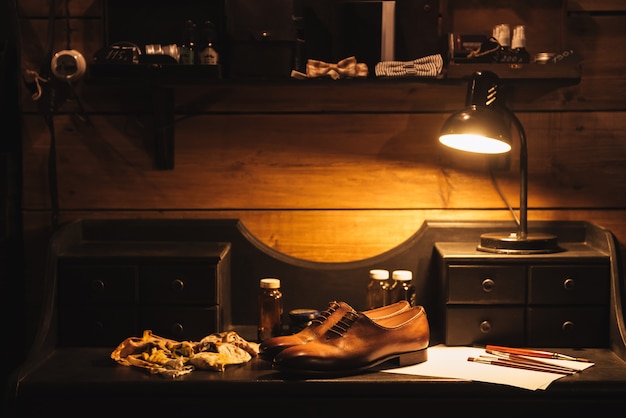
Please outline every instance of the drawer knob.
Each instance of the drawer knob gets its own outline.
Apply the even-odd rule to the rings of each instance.
[[[92,290],[97,291],[101,291],[105,288],[105,284],[102,280],[96,279],[94,280],[92,280],[91,284]]]
[[[484,292],[489,292],[493,291],[495,287],[495,283],[492,279],[488,278],[482,281],[482,288]]]
[[[480,332],[484,334],[486,334],[490,332],[492,327],[489,321],[482,321],[480,324]]]
[[[181,292],[184,288],[184,283],[182,280],[176,279],[177,280],[173,280],[170,285],[171,290],[175,291],[176,292]]]
[[[572,333],[574,330],[575,326],[573,322],[571,321],[565,321],[562,325],[562,331],[568,333]]]
[[[573,290],[575,287],[575,283],[574,279],[570,278],[564,279],[563,286],[565,290]]]

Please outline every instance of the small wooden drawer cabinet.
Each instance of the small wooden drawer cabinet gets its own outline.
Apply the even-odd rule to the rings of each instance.
[[[561,245],[565,251],[552,254],[524,255],[502,255],[477,251],[475,243],[451,242],[441,242],[435,244],[440,276],[445,344],[452,345],[490,344],[537,347],[605,347],[609,345],[610,261],[609,256],[583,243],[570,243]]]
[[[87,242],[71,247],[59,254],[57,258],[58,324],[59,344],[65,346],[114,346],[130,336],[141,336],[144,330],[151,330],[154,334],[172,339],[197,341],[208,334],[225,330],[230,326],[230,243],[207,242]]]

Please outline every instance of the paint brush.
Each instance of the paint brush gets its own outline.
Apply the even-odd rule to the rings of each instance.
[[[525,370],[567,375],[575,374],[571,371],[554,370],[556,369],[538,365],[534,367],[534,365],[518,363],[499,359],[489,359],[477,357],[468,357],[467,361],[473,362],[492,365],[497,366],[506,367]]]
[[[527,349],[507,347],[492,345],[487,345],[485,350],[492,350],[504,353],[513,354],[532,357],[543,358],[547,358],[561,360],[565,360],[585,362],[589,362],[591,361],[585,358],[575,357],[553,352],[538,350]]]
[[[565,371],[571,371],[576,372],[580,370],[573,368],[544,361],[538,359],[520,355],[516,354],[507,353],[496,351],[497,350],[486,349],[486,353],[487,353],[497,358],[505,359],[511,361],[528,364],[546,366],[553,368],[558,369]]]
[[[488,356],[482,355],[478,357],[489,360],[497,360],[506,363],[510,363],[520,365],[524,365],[533,368],[538,368],[545,369],[545,371],[552,371],[556,373],[569,374],[574,374],[578,372],[578,370],[567,367],[539,361],[538,360],[526,359],[522,357],[510,356],[512,357],[503,357],[494,355]]]

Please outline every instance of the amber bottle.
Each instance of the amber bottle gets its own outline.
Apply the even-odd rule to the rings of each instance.
[[[282,334],[282,323],[283,307],[282,292],[280,288],[280,280],[275,278],[264,278],[260,280],[260,287],[258,297],[258,338],[259,342],[265,341],[269,338]]]

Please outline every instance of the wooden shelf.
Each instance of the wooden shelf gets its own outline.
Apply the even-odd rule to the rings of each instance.
[[[154,83],[174,85],[179,84],[188,84],[213,82],[227,84],[270,84],[280,82],[295,82],[290,77],[278,77],[266,78],[254,77],[222,78],[219,66],[191,66],[173,65],[151,66],[135,64],[106,65],[90,64],[89,79],[93,83],[134,84],[141,85],[147,83]],[[402,81],[436,81],[444,79],[462,79],[469,78],[475,72],[481,70],[488,70],[493,72],[503,79],[546,79],[577,80],[581,79],[582,67],[579,62],[566,62],[543,64],[532,63],[524,64],[463,63],[450,63],[445,67],[442,75],[436,78],[418,77],[390,78],[376,78],[358,79],[357,81],[379,82]],[[354,79],[330,80],[334,83],[350,82]],[[323,78],[313,80],[295,80],[296,82],[323,81]]]
[[[535,63],[521,64],[520,63],[510,64],[472,63],[451,63],[446,68],[447,78],[454,79],[461,79],[470,78],[474,72],[481,70],[488,70],[494,72],[502,79],[534,79],[538,80],[543,79],[577,80],[581,79],[582,67],[580,63],[560,62],[562,63],[539,64]]]

